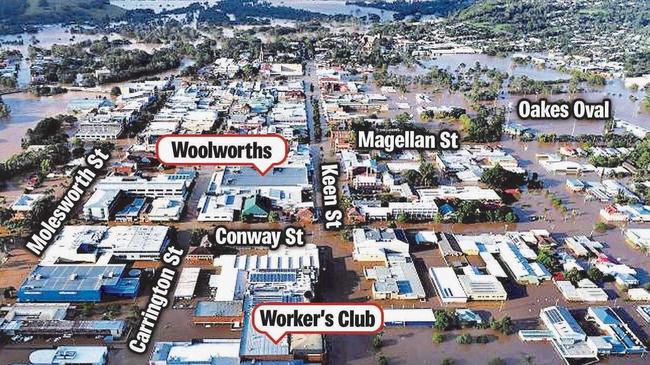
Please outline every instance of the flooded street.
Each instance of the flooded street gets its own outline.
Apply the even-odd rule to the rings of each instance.
[[[4,161],[12,155],[22,151],[21,144],[21,140],[25,136],[27,129],[32,128],[42,119],[66,113],[68,104],[71,100],[87,98],[104,97],[109,95],[89,92],[85,92],[69,91],[69,92],[57,95],[45,97],[38,97],[26,92],[14,94],[4,95],[3,100],[8,104],[11,109],[11,113],[8,118],[0,119],[0,142],[3,146],[0,150],[0,161]]]
[[[380,348],[373,344],[373,336],[325,335],[328,361],[323,364],[378,365],[380,353],[387,358],[387,365],[440,365],[445,358],[454,359],[453,365],[482,365],[499,356],[507,365],[531,364],[526,359],[534,359],[532,365],[563,365],[562,358],[549,342],[523,342],[517,334],[518,330],[546,329],[540,320],[540,310],[550,306],[568,307],[577,320],[583,323],[587,306],[612,306],[647,344],[650,337],[650,325],[635,311],[638,304],[647,302],[629,302],[627,291],[611,282],[599,283],[609,299],[602,302],[568,302],[550,279],[538,285],[520,285],[514,280],[533,276],[524,264],[533,262],[535,253],[520,259],[526,261],[512,263],[520,257],[507,259],[505,246],[493,245],[497,262],[508,272],[496,279],[509,295],[505,301],[500,286],[484,289],[489,295],[471,294],[470,288],[459,288],[460,292],[453,293],[469,303],[444,304],[438,295],[428,270],[433,267],[454,267],[458,276],[465,263],[482,272],[493,273],[475,248],[460,247],[465,253],[455,252],[445,257],[437,244],[415,243],[416,232],[424,230],[464,235],[501,234],[513,231],[547,230],[558,243],[556,253],[568,251],[563,239],[575,235],[589,236],[604,245],[603,252],[613,261],[634,267],[640,287],[650,283],[650,256],[625,242],[623,235],[624,228],[648,228],[648,223],[610,225],[607,230],[595,231],[595,224],[601,220],[599,211],[609,203],[586,199],[586,193],[572,193],[566,187],[566,179],[577,177],[572,175],[553,174],[544,168],[537,159],[538,154],[557,154],[561,146],[579,147],[578,143],[522,142],[504,135],[500,141],[488,144],[502,149],[517,160],[518,167],[538,175],[544,189],[530,190],[522,186],[519,192],[516,188],[511,202],[507,193],[496,187],[490,197],[473,192],[459,198],[437,195],[435,200],[425,200],[427,192],[419,189],[434,188],[452,182],[461,185],[449,170],[476,169],[462,184],[480,185],[479,176],[486,164],[515,162],[505,157],[487,154],[484,150],[443,171],[437,166],[434,173],[425,176],[425,164],[420,175],[404,173],[418,166],[409,164],[436,161],[435,149],[412,155],[404,171],[396,172],[397,167],[385,175],[391,156],[363,150],[357,154],[334,153],[335,147],[354,151],[353,141],[333,140],[337,127],[345,135],[356,127],[352,120],[390,120],[405,112],[412,116],[414,125],[432,131],[463,128],[457,119],[423,121],[419,114],[423,107],[463,107],[471,117],[484,105],[508,107],[507,122],[516,122],[534,129],[538,133],[603,135],[604,120],[522,120],[516,115],[516,105],[522,98],[571,101],[581,99],[591,102],[611,99],[615,117],[650,129],[650,110],[643,109],[641,101],[646,91],[634,91],[626,86],[622,78],[608,79],[603,87],[578,85],[586,90],[572,94],[513,96],[507,89],[512,76],[526,76],[537,81],[549,82],[572,79],[569,72],[518,63],[512,56],[498,57],[483,54],[452,54],[414,62],[404,57],[400,66],[389,66],[386,81],[393,75],[401,76],[392,88],[381,88],[376,81],[380,79],[381,72],[366,72],[365,66],[348,65],[336,58],[349,57],[357,63],[362,58],[347,49],[345,55],[330,55],[328,47],[335,43],[316,38],[352,39],[356,44],[370,46],[369,39],[379,33],[359,35],[359,39],[345,38],[342,33],[362,34],[381,25],[354,20],[340,26],[335,22],[324,22],[322,29],[307,26],[299,21],[272,20],[270,28],[266,22],[220,27],[201,23],[194,45],[210,37],[217,42],[206,46],[208,56],[182,43],[169,41],[171,37],[160,37],[169,44],[133,43],[122,48],[152,52],[162,47],[177,46],[182,51],[174,54],[173,63],[161,63],[166,68],[178,65],[178,60],[183,57],[179,68],[150,75],[153,78],[172,79],[177,90],[141,89],[131,86],[133,95],[125,95],[112,112],[130,112],[129,119],[119,119],[120,129],[87,137],[86,152],[90,152],[92,140],[117,137],[110,165],[103,166],[95,181],[87,184],[77,200],[80,204],[68,209],[71,219],[61,224],[80,225],[130,226],[129,225],[164,225],[173,228],[170,235],[160,238],[159,252],[148,248],[148,256],[128,259],[113,254],[107,260],[112,263],[128,262],[128,268],[157,267],[167,244],[187,249],[219,225],[238,231],[278,230],[289,225],[303,228],[307,243],[318,245],[318,264],[305,264],[304,258],[314,258],[315,256],[303,256],[302,264],[294,264],[295,257],[283,257],[276,268],[261,261],[258,272],[251,267],[240,271],[217,267],[219,261],[211,261],[232,248],[219,246],[216,242],[208,252],[193,251],[200,259],[188,258],[173,266],[179,270],[202,267],[193,292],[179,297],[161,312],[146,353],[139,355],[127,349],[127,340],[138,328],[129,323],[129,332],[116,341],[105,341],[101,338],[77,336],[53,342],[38,336],[24,343],[13,339],[0,345],[0,365],[24,364],[35,348],[53,348],[61,345],[101,345],[109,348],[108,365],[148,365],[156,341],[192,341],[197,339],[237,339],[242,335],[241,329],[217,324],[193,325],[194,309],[198,301],[240,302],[233,316],[241,316],[242,297],[267,301],[271,298],[314,302],[372,302],[386,308],[426,308],[451,312],[468,307],[480,315],[483,322],[511,317],[515,332],[509,335],[487,328],[465,327],[441,332],[445,340],[435,344],[431,335],[438,332],[430,327],[389,327],[383,330]],[[233,169],[228,174],[217,174],[218,180],[211,177],[221,166],[188,166],[199,174],[190,184],[176,181],[185,189],[171,195],[165,190],[172,179],[178,180],[184,175],[158,176],[163,179],[148,182],[133,179],[177,172],[176,167],[159,165],[158,156],[152,157],[153,145],[144,144],[168,133],[197,134],[240,133],[240,140],[257,133],[282,133],[299,152],[307,144],[311,155],[292,152],[288,144],[277,177],[275,171],[254,185],[249,181],[255,178],[241,174],[245,170]],[[2,95],[12,114],[0,120],[0,162],[22,151],[21,140],[41,119],[69,113],[68,106],[75,99],[111,98],[110,90],[136,80],[105,84],[90,88],[60,85],[69,89],[67,93],[41,98],[27,91]],[[346,231],[325,231],[322,220],[330,205],[349,215],[351,203],[366,215],[364,204],[356,199],[382,199],[383,208],[394,209],[387,201],[421,203],[408,208],[426,210],[429,221],[422,223],[396,223],[414,220],[417,214],[403,209],[385,214],[386,221],[373,221],[362,225],[373,228],[386,228],[389,224],[405,230],[408,243],[396,242],[402,236],[383,233],[366,236],[366,240],[383,247],[354,247],[349,230],[361,227],[344,217]],[[495,101],[472,102],[461,92],[437,91],[433,85],[417,84],[413,76],[423,76],[438,66],[453,75],[454,78],[470,82],[489,77],[466,71],[477,64],[509,74]],[[70,34],[70,28],[62,25],[45,26],[35,34],[0,36],[0,42],[21,42],[24,44],[2,46],[23,52],[17,84],[22,91],[30,85],[30,61],[25,58],[31,43],[42,48],[98,39],[105,35]],[[6,261],[0,261],[0,288],[19,287],[40,261],[24,249],[23,241],[34,234],[26,231],[34,226],[6,227],[12,241]],[[153,293],[152,270],[142,270],[140,291],[128,293],[136,298],[127,299],[103,292],[96,311],[89,314],[74,313],[75,318],[102,319],[107,305],[117,305],[120,309],[114,318],[137,322]],[[383,22],[393,19],[394,12],[345,4],[345,0],[268,0],[268,3],[335,15],[351,15],[360,17],[371,14],[379,16]],[[33,163],[27,167],[35,171],[18,170],[25,176],[9,177],[2,187],[3,207],[7,207],[29,189],[29,175],[35,175],[40,166]],[[154,9],[157,12],[195,4],[196,0],[111,0],[111,3],[129,9]],[[435,223],[444,204],[449,202],[463,222],[470,215],[514,221],[519,218],[519,223],[500,223],[460,224],[460,223]],[[274,295],[254,297],[265,292],[251,285],[256,273],[286,274],[295,271],[295,280],[308,281],[309,286],[302,286],[296,296],[290,279],[264,278],[265,290]],[[68,176],[48,177],[33,193],[53,192],[55,200],[61,198],[73,179]],[[169,198],[167,203],[180,199],[185,206],[157,221],[149,206],[155,198]],[[330,184],[337,187],[330,195],[320,164],[339,161],[346,171]],[[601,364],[622,365],[650,364],[648,360],[637,355],[602,358]],[[117,183],[97,183],[108,175],[134,175],[122,180],[129,190],[115,187]],[[488,343],[458,344],[458,335],[487,336]],[[495,202],[501,199],[509,205],[518,217],[506,216],[502,211],[483,213],[482,210],[497,210]],[[387,267],[366,271],[378,265],[376,262],[354,260],[363,250],[374,251],[365,256],[366,260],[382,257]],[[237,247],[239,254],[270,255],[267,249]],[[286,161],[304,168],[299,180],[290,176]],[[477,200],[486,203],[466,212],[459,199]],[[244,212],[256,204],[261,212],[254,213],[258,223],[249,223]],[[160,188],[143,193],[130,185],[160,184]],[[584,181],[603,181],[605,178],[594,173],[577,176]],[[227,37],[256,37],[261,41],[225,42]],[[62,258],[56,264],[73,262],[76,266],[85,256]],[[493,186],[505,186],[518,178],[506,175]],[[111,63],[102,59],[104,53],[95,54],[96,69]],[[102,216],[93,215],[92,206],[101,198]],[[214,194],[213,206],[198,204],[206,195]],[[203,67],[219,57],[230,57],[230,62],[216,62],[214,67]],[[193,57],[206,62],[195,75]],[[473,121],[478,133],[496,132]],[[94,202],[83,207],[94,190],[109,189],[94,195]],[[612,178],[628,186],[633,177]],[[125,137],[123,126],[138,119]],[[247,257],[246,265],[257,265],[257,258]],[[325,27],[337,28],[338,34],[326,34]],[[229,216],[210,217],[210,209]],[[566,157],[570,161],[587,162],[587,158]],[[516,264],[526,270],[522,276],[513,268]],[[13,303],[18,298],[0,299],[2,304]],[[283,266],[282,259],[293,260],[290,268]],[[395,42],[411,39],[400,34]],[[202,4],[216,4],[219,0],[206,0]],[[496,84],[487,96],[496,96]],[[311,224],[312,217],[320,217],[321,222]],[[334,204],[327,204],[326,197],[334,197]],[[44,177],[51,170],[41,166]],[[222,364],[219,358],[209,360],[214,364]],[[119,34],[110,34],[109,39],[121,38]],[[473,86],[480,89],[489,87],[477,83]],[[238,66],[228,79],[224,75]],[[65,132],[72,136],[77,126]],[[96,265],[99,257],[99,247],[94,257]],[[577,258],[586,266],[588,258]],[[380,48],[388,48],[388,42],[379,44]],[[234,50],[222,50],[225,43]],[[552,197],[562,200],[554,206]],[[291,245],[284,235],[282,244]],[[302,28],[309,28],[309,33],[301,34]],[[413,284],[419,279],[423,289]],[[527,243],[536,253],[539,248]],[[179,76],[184,69],[193,71]],[[173,291],[178,284],[167,285]],[[430,209],[431,203],[441,210]],[[75,254],[81,255],[81,244]],[[296,63],[296,68],[283,63]],[[407,85],[398,83],[408,78]],[[107,73],[117,76],[115,69]],[[59,297],[57,300],[77,300]]]

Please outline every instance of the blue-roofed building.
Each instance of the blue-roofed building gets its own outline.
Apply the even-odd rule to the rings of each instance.
[[[455,211],[455,209],[450,204],[446,203],[439,207],[439,213],[444,217],[446,217],[454,213]]]
[[[266,335],[258,332],[253,328],[251,315],[254,303],[250,298],[245,301],[245,308],[244,323],[241,337],[240,352],[239,352],[241,360],[255,361],[258,360],[277,360],[290,361],[294,359],[290,353],[289,338],[286,336],[280,340],[277,344],[273,343]]]
[[[145,197],[136,197],[138,196],[129,198],[127,203],[120,210],[115,213],[115,221],[122,222],[133,222],[138,220],[145,207],[146,201],[147,201]]]
[[[243,303],[240,299],[233,301],[204,301],[198,302],[193,314],[192,321],[195,324],[229,324],[235,327],[240,327],[241,323],[243,320]]]
[[[100,302],[104,295],[113,295],[127,297],[135,297],[139,291],[140,283],[138,278],[129,278],[125,276],[125,265],[120,264],[106,265],[84,265],[61,264],[48,266],[37,265],[19,289],[17,295],[18,299],[23,302]]]
[[[597,324],[599,328],[606,335],[602,336],[589,337],[589,341],[593,346],[597,348],[600,354],[638,354],[646,352],[646,348],[641,340],[619,316],[611,307],[588,307],[586,319],[591,320]]]
[[[16,212],[27,212],[31,210],[36,202],[45,197],[45,194],[23,194],[11,205],[11,209]]]

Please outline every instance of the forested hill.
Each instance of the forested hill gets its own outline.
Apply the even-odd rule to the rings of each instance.
[[[633,29],[637,31],[647,30],[650,25],[650,1],[644,0],[604,0],[595,2],[591,0],[481,0],[454,15],[453,20],[471,23],[488,27],[496,31],[524,33],[558,34],[567,28],[579,27],[586,30],[615,31],[624,28]]]
[[[126,10],[110,4],[109,0],[0,0],[0,24],[12,24],[17,25],[35,23],[52,23],[89,20],[102,21],[119,18],[126,14]]]
[[[421,0],[417,1],[409,0],[377,0],[373,1],[363,0],[348,0],[347,4],[365,7],[375,8],[394,12],[400,17],[415,15],[430,15],[445,16],[449,14],[465,8],[478,0]]]

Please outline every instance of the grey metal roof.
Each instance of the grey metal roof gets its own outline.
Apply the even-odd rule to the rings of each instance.
[[[197,303],[194,313],[195,316],[238,316],[242,315],[243,310],[242,309],[243,305],[242,301],[202,301]]]
[[[224,172],[222,183],[222,187],[238,187],[261,186],[287,186],[308,185],[307,169],[304,167],[275,167],[264,176],[260,175],[257,171],[249,167],[244,167],[237,169],[227,168]]]

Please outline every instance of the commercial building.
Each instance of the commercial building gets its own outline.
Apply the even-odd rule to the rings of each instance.
[[[74,137],[84,141],[116,140],[124,133],[125,122],[124,118],[120,117],[114,118],[109,115],[98,115],[79,122],[79,129],[75,132]]]
[[[191,267],[185,267],[182,271],[180,276],[176,284],[176,288],[174,294],[174,299],[191,299],[194,295],[195,290],[198,279],[200,274],[201,268]]]
[[[629,228],[625,230],[624,235],[626,241],[640,248],[650,249],[650,229]]]
[[[127,327],[126,321],[120,320],[47,320],[32,319],[28,320],[16,320],[0,325],[0,330],[5,334],[9,336],[19,335],[28,336],[58,336],[65,334],[82,337],[97,336],[108,337],[117,339],[122,337],[126,333]]]
[[[135,195],[151,197],[178,197],[184,199],[188,198],[189,190],[196,176],[196,172],[184,172],[175,174],[161,174],[151,178],[147,178],[135,176],[110,176],[105,178],[97,183],[95,189],[98,190],[120,190]]]
[[[121,264],[103,265],[89,265],[85,264],[79,265],[60,264],[44,266],[37,265],[22,284],[17,293],[18,299],[23,302],[100,302],[103,296],[108,295],[127,297],[136,297],[140,287],[140,281],[138,277],[127,277],[125,272],[126,266]]]
[[[206,194],[218,196],[223,194],[236,195],[244,195],[248,196],[258,194],[267,198],[271,199],[274,206],[286,208],[298,205],[302,202],[303,196],[303,192],[309,191],[313,188],[308,177],[308,171],[306,167],[302,166],[285,166],[283,167],[274,167],[267,174],[262,176],[255,169],[248,167],[228,167],[222,170],[215,172],[209,185]]]
[[[240,215],[243,204],[244,195],[221,194],[216,196],[208,195],[203,195],[200,199],[198,205],[198,214],[197,221],[206,222],[231,222],[237,219]]]
[[[476,301],[505,301],[507,298],[507,292],[499,280],[495,277],[491,275],[459,275],[458,278],[463,290],[469,299]]]
[[[370,268],[364,268],[364,274],[366,279],[373,280],[372,292],[374,299],[401,299],[405,300],[412,299],[426,299],[426,294],[414,265],[409,255],[395,254],[387,254],[387,266],[377,266]]]
[[[0,312],[6,313],[0,323],[0,332],[8,336],[20,335],[27,336],[59,336],[64,333],[77,336],[109,336],[115,338],[121,338],[127,328],[126,322],[122,320],[86,320],[66,319],[72,312],[70,303],[17,303],[12,306],[0,307]]]
[[[117,226],[113,227],[103,226],[65,226],[47,250],[43,258],[43,263],[53,264],[59,262],[93,263],[108,262],[112,258],[128,261],[159,261],[162,253],[170,243],[169,228],[165,226],[137,226]]]
[[[433,203],[437,200],[454,200],[454,199],[470,201],[492,201],[497,202],[501,201],[501,197],[492,189],[486,189],[475,186],[441,186],[431,189],[421,189],[417,190],[421,202]]]
[[[644,288],[630,288],[627,292],[628,296],[628,300],[635,301],[645,301],[650,302],[650,291]]]
[[[202,301],[197,304],[193,314],[192,321],[195,325],[231,325],[234,327],[240,327],[243,322],[243,302],[240,300],[236,300],[232,301]]]
[[[518,245],[510,242],[502,242],[498,244],[500,257],[513,277],[518,283],[526,285],[529,284],[539,284],[542,280],[550,278],[546,269],[537,270],[531,265]]]
[[[409,255],[409,244],[407,240],[405,232],[403,230],[387,228],[376,229],[372,228],[358,228],[353,230],[353,257],[355,261],[386,262],[387,253],[400,253],[405,255]]]
[[[42,349],[34,351],[30,354],[29,359],[30,365],[104,365],[107,363],[108,351],[107,347],[103,346],[61,346],[54,349]]]
[[[570,281],[559,281],[559,280],[554,283],[565,299],[570,302],[605,302],[609,299],[607,292],[597,286],[591,282],[587,283],[583,281],[578,283],[578,287],[574,286]]]
[[[384,309],[384,325],[388,327],[433,327],[435,323],[435,317],[433,309],[429,308],[415,309],[417,308],[405,308],[403,309]]]
[[[603,336],[598,336],[590,337],[589,339],[593,347],[597,348],[598,353],[603,354],[640,354],[646,352],[646,347],[639,338],[611,307],[588,307],[586,319],[593,321],[604,334]]]
[[[36,202],[46,196],[43,194],[23,194],[11,205],[10,209],[16,212],[22,212],[24,213],[32,210],[33,207]]]
[[[442,303],[465,303],[468,301],[468,297],[464,290],[462,285],[458,277],[455,273],[453,268],[447,267],[433,267],[429,269],[429,275],[433,283],[437,293]]]
[[[637,313],[648,323],[650,323],[650,305],[641,305],[637,307]]]
[[[567,308],[556,306],[544,308],[540,312],[540,319],[550,332],[551,335],[549,339],[557,351],[567,362],[573,360],[598,360],[597,351],[590,346],[587,342],[587,336],[576,320]]]
[[[190,342],[156,342],[149,361],[149,365],[203,365],[207,364],[240,365],[239,353],[240,349],[240,339],[204,339]]]

